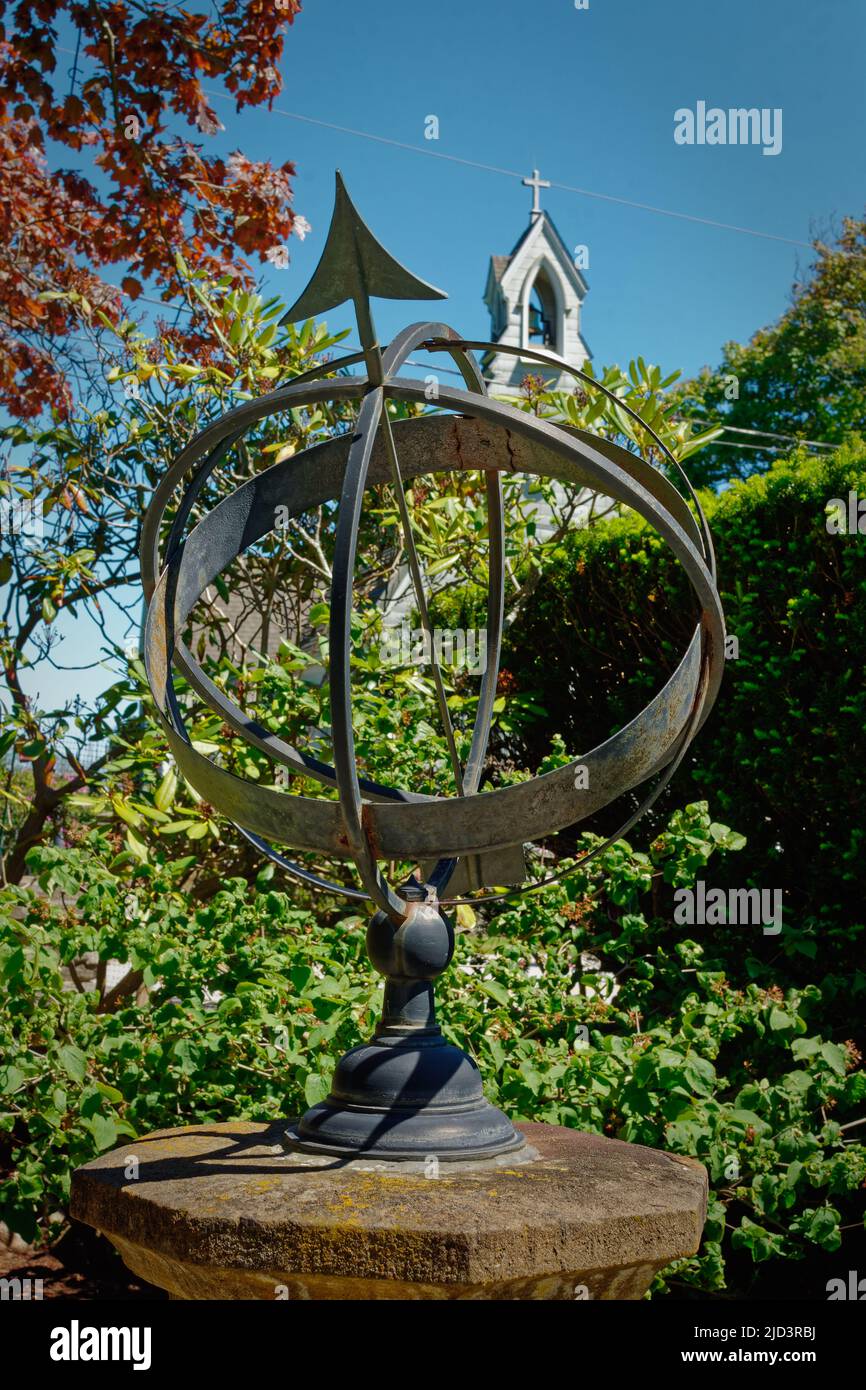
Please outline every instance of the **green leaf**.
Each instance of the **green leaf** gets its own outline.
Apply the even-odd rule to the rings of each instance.
[[[173,1052],[175,1060],[179,1063],[181,1071],[184,1075],[191,1076],[197,1071],[202,1053],[200,1046],[189,1039],[181,1039],[174,1045]]]
[[[734,1108],[727,1112],[727,1119],[739,1128],[753,1128],[758,1134],[767,1131],[770,1126],[753,1111],[745,1109]]]
[[[692,1090],[699,1095],[712,1095],[716,1085],[716,1075],[714,1066],[706,1059],[694,1053],[690,1053],[686,1061],[683,1073]]]
[[[103,1096],[114,1104],[121,1104],[124,1098],[121,1092],[114,1087],[102,1082],[98,1081],[95,1084],[97,1089]]]
[[[789,1031],[796,1027],[796,1019],[790,1014],[784,1010],[778,1007],[773,1007],[770,1012],[769,1023],[770,1030],[775,1032],[784,1031]]]
[[[330,1093],[330,1083],[326,1078],[316,1073],[310,1073],[306,1079],[304,1087],[304,1094],[308,1106],[316,1105]]]
[[[836,1044],[830,1042],[826,1042],[821,1045],[820,1052],[823,1059],[837,1075],[842,1076],[846,1075],[848,1057],[845,1050]]]
[[[842,1242],[840,1227],[840,1213],[828,1205],[817,1209],[806,1209],[794,1224],[802,1233],[805,1238],[829,1252],[839,1249]]]
[[[101,1152],[110,1148],[116,1143],[118,1136],[117,1126],[113,1117],[96,1113],[84,1122],[91,1132],[96,1143],[97,1149]]]
[[[177,773],[171,767],[164,775],[154,796],[154,804],[159,811],[166,812],[173,803],[176,794],[178,783]]]
[[[84,1083],[87,1067],[87,1060],[85,1054],[76,1046],[72,1044],[64,1044],[58,1050],[57,1056],[61,1066],[70,1078],[79,1084]]]
[[[10,1064],[0,1068],[0,1092],[7,1094],[13,1093],[23,1084],[26,1079],[25,1073],[16,1066]]]
[[[778,1234],[768,1230],[744,1216],[740,1227],[732,1232],[731,1242],[734,1249],[743,1248],[749,1250],[755,1263],[765,1261],[782,1252],[783,1238]]]
[[[142,863],[147,864],[149,857],[149,851],[147,843],[144,839],[138,832],[130,826],[126,832],[126,842],[130,852]]]
[[[510,999],[510,994],[508,989],[498,982],[494,980],[483,980],[478,982],[477,987],[479,990],[497,1003],[502,1006],[508,1006]]]
[[[116,815],[129,826],[136,828],[140,827],[142,823],[141,815],[127,805],[119,796],[112,796],[111,803]]]
[[[25,962],[24,953],[21,947],[15,947],[11,949],[6,948],[0,959],[0,980],[10,983],[18,979],[23,972],[24,962]]]

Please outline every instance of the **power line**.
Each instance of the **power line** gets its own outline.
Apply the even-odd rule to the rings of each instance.
[[[716,423],[727,432],[761,437],[767,439],[779,440],[784,443],[803,444],[819,448],[834,450],[838,448],[837,444],[800,438],[800,437],[741,427],[733,427],[720,421]],[[712,428],[714,423],[705,417],[695,416],[694,419],[708,424]]]
[[[724,432],[756,436],[768,440],[777,440],[783,444],[803,445],[813,448],[831,451],[835,451],[839,446],[833,443],[804,439],[794,436],[779,435],[768,432],[731,427],[722,425]],[[749,448],[754,446],[762,449],[763,445],[753,446],[744,444],[739,447]]]
[[[553,180],[548,182],[550,187],[582,196],[613,203],[662,216],[812,250],[812,243],[722,221],[666,208]],[[272,106],[271,113],[293,120],[429,157],[522,181],[524,176],[520,172],[446,153],[365,131]],[[203,90],[203,94],[210,99],[232,102],[236,99],[229,94]],[[73,55],[73,51],[57,44],[55,50]]]
[[[582,196],[615,203],[643,211],[714,228],[797,246],[811,250],[812,243],[800,240],[653,205],[552,180],[550,187]],[[407,142],[341,125],[273,106],[272,114],[422,155],[522,181],[523,175],[517,171],[433,150]],[[205,90],[204,95],[215,100],[234,101],[230,95]]]
[[[272,114],[411,152],[522,181],[524,177],[520,172],[431,149],[280,108],[272,107]],[[811,243],[766,232],[653,205],[551,180],[549,186],[560,190],[706,226],[811,249]],[[795,437],[729,426],[719,423],[722,431],[832,450],[836,445],[820,441],[800,440]],[[142,294],[134,298],[163,309],[176,308],[176,312],[192,312],[191,306],[181,303],[175,306]],[[763,451],[772,446],[716,442],[717,446]],[[229,94],[204,91],[204,95],[214,100],[234,101]],[[438,373],[461,376],[457,370],[438,366]],[[407,360],[407,365],[423,368],[424,364]],[[58,45],[58,51],[73,52]],[[358,351],[348,344],[349,351]]]
[[[731,442],[720,440],[714,440],[706,447],[713,448],[731,448],[739,450],[755,451],[764,453],[769,452],[782,452],[781,446],[777,445],[754,445],[737,442]]]

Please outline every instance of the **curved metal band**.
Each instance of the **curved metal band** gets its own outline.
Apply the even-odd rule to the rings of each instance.
[[[489,551],[488,576],[486,662],[481,682],[470,750],[462,779],[464,796],[475,794],[479,786],[488,745],[499,672],[504,619],[504,580],[505,526],[503,493],[499,470],[483,470],[487,503]],[[430,337],[431,322],[420,322],[409,326],[396,337],[383,354],[383,371],[386,381],[397,372],[420,343]],[[487,395],[486,381],[474,356],[463,348],[461,340],[455,330],[446,326],[443,346],[459,369],[467,387],[481,395]],[[438,896],[444,891],[458,863],[455,858],[440,858],[430,873],[428,882]]]
[[[624,730],[566,768],[522,784],[460,801],[410,797],[397,804],[368,805],[365,813],[380,857],[419,859],[443,853],[475,853],[523,838],[538,838],[576,822],[670,761],[688,724],[700,678],[700,633],[696,631],[685,657],[661,694]],[[706,613],[710,667],[701,718],[705,716],[719,686],[723,620],[712,580],[693,542],[697,528],[685,503],[670,483],[641,460],[625,451],[621,466],[560,431],[513,409],[452,389],[440,391],[440,403],[481,416],[504,429],[508,444],[507,457],[495,457],[495,440],[485,439],[486,467],[548,473],[565,481],[587,483],[633,506],[665,536],[685,564]],[[268,788],[256,788],[253,797],[244,783],[195,752],[165,718],[166,731],[184,773],[215,805],[254,833],[341,858],[351,853],[335,803],[284,797]],[[150,607],[147,642],[157,699],[164,717],[169,712],[158,668],[167,674],[168,632],[178,625],[173,603],[166,603],[169,572],[179,569],[178,599],[186,585],[184,574],[188,563],[202,576],[214,558],[213,543],[228,538],[231,509],[240,507],[244,522],[251,519],[254,491],[273,491],[278,464],[241,488],[199,523],[160,581],[163,591]],[[337,438],[292,459],[294,484],[306,478],[306,495],[296,505],[306,506],[335,493],[319,475],[320,488],[311,488],[311,464],[319,464],[325,450],[345,448],[347,442]],[[402,423],[400,431],[471,429],[478,424],[436,415]],[[424,400],[424,384],[399,380],[388,386],[397,399]],[[577,763],[589,764],[591,793],[573,789],[573,772]],[[240,412],[262,416],[261,400],[240,406],[224,428],[238,427]],[[339,381],[322,385],[332,395],[342,387],[348,396],[364,387]],[[430,455],[413,472],[436,471]],[[463,450],[462,466],[478,467],[470,451]],[[405,466],[405,444],[401,442],[401,471],[409,477],[413,465]],[[256,529],[242,526],[243,544],[251,543]],[[525,444],[526,458],[512,455],[517,441]],[[440,466],[454,468],[453,449]]]
[[[276,760],[324,783],[334,784],[334,769],[293,748],[250,719],[211,682],[182,643],[177,643],[173,653],[173,663],[210,706],[226,704],[222,718],[248,742]],[[159,569],[159,536],[164,515],[173,494],[182,479],[194,466],[201,453],[199,434],[179,456],[155,489],[143,523],[140,552],[142,582],[146,600],[150,599]],[[173,519],[166,545],[166,558],[170,559],[178,545],[195,502],[209,477],[234,444],[243,439],[249,427],[249,422],[217,443],[196,470]],[[352,898],[367,898],[366,894],[334,881],[322,879],[287,858],[265,841],[237,826],[241,833],[258,849],[299,880],[317,888]],[[280,396],[288,387],[296,388],[309,382],[326,378],[364,360],[364,353],[359,351],[332,363],[322,363],[292,378],[268,397]],[[170,680],[168,699],[174,725],[186,738],[186,726]],[[388,796],[392,791],[363,779],[362,784],[368,795]]]
[[[487,656],[469,758],[462,782],[465,794],[476,792],[487,746],[498,672],[504,609],[504,511],[499,473],[486,472],[491,561],[489,570]],[[249,428],[248,422],[219,441],[196,469],[194,464],[200,452],[200,436],[181,454],[156,491],[146,517],[142,538],[142,571],[146,591],[151,590],[158,562],[159,530],[168,502],[183,474],[196,470],[173,520],[166,545],[167,559],[173,559],[192,508],[214,469]],[[208,705],[248,742],[275,760],[331,786],[337,781],[333,767],[295,749],[251,719],[210,680],[185,646],[178,641],[172,653],[174,664]],[[433,333],[456,339],[458,335],[446,325],[429,321],[413,325],[404,330],[385,353],[386,378],[397,371],[419,342]],[[260,838],[249,836],[258,848],[298,878],[320,888],[357,897],[357,891],[313,875],[286,858]],[[467,385],[483,395],[486,388],[481,372],[472,354],[458,348],[451,354]],[[364,778],[359,780],[359,787],[373,799],[415,799],[412,795]],[[440,858],[430,878],[436,888],[446,885],[458,861]],[[298,387],[322,378],[333,370],[332,364],[324,364],[289,382],[293,396]],[[170,681],[166,696],[173,724],[185,736],[185,721]],[[341,360],[340,367],[362,360],[362,352]],[[350,395],[358,394],[364,383],[351,382]],[[284,397],[286,386],[270,397]],[[329,382],[329,398],[337,394]]]
[[[446,324],[419,323],[406,328],[382,355],[383,385],[369,390],[359,413],[355,433],[348,453],[339,508],[332,572],[330,620],[330,680],[334,766],[346,834],[360,874],[372,901],[398,924],[406,918],[410,905],[392,891],[378,865],[357,773],[352,712],[351,675],[351,610],[358,531],[371,457],[387,396],[391,394],[396,374],[418,342],[432,336],[448,338],[456,336]],[[488,659],[482,679],[469,762],[463,777],[463,791],[470,796],[477,790],[487,745],[498,674],[504,603],[504,515],[500,480],[496,471],[494,486],[487,486],[492,536],[489,594],[492,610],[488,633]],[[482,399],[486,391],[480,371],[463,356],[460,371]],[[434,883],[445,885],[457,861],[439,855],[434,871]]]
[[[592,376],[564,361],[554,354],[541,350],[475,340],[461,339],[462,348],[485,351],[494,347],[498,353],[533,360],[545,365],[550,365],[598,391],[625,413],[648,434],[659,449],[679,473],[698,515],[704,557],[714,579],[716,575],[715,553],[707,520],[698,496],[683,466],[649,423],[615,393]],[[594,443],[598,447],[602,442],[599,437],[562,423],[561,427]],[[445,345],[434,338],[421,345],[428,351],[440,351]]]

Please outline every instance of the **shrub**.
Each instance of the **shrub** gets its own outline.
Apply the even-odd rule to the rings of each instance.
[[[866,536],[827,533],[826,503],[854,491],[866,497],[866,447],[857,440],[830,457],[795,456],[705,502],[717,551],[719,582],[729,633],[738,639],[739,657],[728,661],[719,700],[673,784],[678,798],[706,797],[724,820],[748,829],[748,845],[737,865],[739,882],[784,888],[787,946],[796,940],[804,972],[819,950],[824,963],[843,969],[862,940],[866,849],[866,689],[862,678],[866,631]],[[533,691],[548,713],[534,721],[520,757],[533,766],[556,730],[576,755],[601,741],[633,716],[664,681],[684,651],[696,618],[688,584],[665,544],[639,519],[631,515],[568,534],[546,568],[503,660],[522,691]]]
[[[739,1293],[778,1282],[780,1263],[837,1251],[861,1216],[866,1150],[848,1137],[866,1094],[866,1079],[854,1044],[824,1031],[824,1000],[849,986],[837,977],[801,989],[768,981],[766,967],[727,929],[706,929],[700,942],[672,922],[672,893],[720,853],[742,852],[743,838],[711,820],[705,803],[677,812],[646,854],[621,841],[565,880],[503,910],[460,914],[457,957],[439,987],[446,1032],[479,1059],[488,1093],[516,1119],[541,1119],[696,1155],[710,1170],[713,1198],[701,1253],[674,1266],[658,1284]],[[66,1203],[71,1170],[98,1153],[155,1128],[201,1121],[288,1117],[324,1095],[337,1056],[373,1029],[381,988],[365,959],[363,920],[332,910],[315,918],[283,895],[233,879],[203,907],[178,890],[189,860],[165,864],[127,862],[112,873],[103,836],[94,831],[80,848],[32,850],[33,888],[9,887],[0,894],[0,1093],[0,1217],[29,1239],[45,1232]],[[86,951],[130,961],[150,993],[76,992],[63,974]]]

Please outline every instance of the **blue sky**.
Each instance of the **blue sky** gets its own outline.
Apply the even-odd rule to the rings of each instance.
[[[718,361],[722,342],[745,339],[784,310],[795,275],[810,263],[809,238],[830,233],[844,213],[862,213],[865,201],[866,7],[862,0],[653,0],[590,0],[589,10],[576,10],[573,0],[446,0],[433,6],[404,0],[311,0],[287,32],[279,110],[382,137],[379,142],[264,110],[235,114],[229,101],[213,103],[227,130],[206,142],[211,148],[296,164],[295,206],[314,229],[303,243],[293,237],[289,269],[266,268],[265,286],[291,302],[305,285],[320,255],[333,201],[333,171],[338,166],[360,211],[382,242],[417,274],[448,291],[449,301],[435,310],[468,336],[486,337],[489,323],[481,300],[490,253],[508,253],[527,225],[530,195],[519,179],[434,157],[441,154],[526,174],[534,167],[558,183],[769,233],[787,241],[740,234],[558,189],[544,190],[543,201],[568,245],[587,244],[590,257],[583,329],[597,365],[641,355],[689,374]],[[769,158],[756,146],[684,146],[674,143],[674,112],[702,101],[716,107],[782,108],[782,153]],[[425,307],[379,301],[374,309],[383,340]],[[47,702],[61,695],[70,678],[43,673],[32,684]],[[95,671],[80,677],[81,692],[93,694],[107,678]],[[425,119],[434,114],[439,120],[439,141],[424,140]],[[330,328],[351,326],[346,307],[329,315]],[[70,661],[80,633],[65,643]],[[398,148],[387,141],[416,146],[428,153]]]
[[[589,11],[577,11],[572,0],[449,0],[434,6],[405,4],[405,0],[321,0],[309,4],[288,32],[283,67],[285,89],[276,107],[446,154],[528,174],[536,164],[547,179],[806,242],[846,212],[861,212],[866,201],[866,162],[861,135],[866,126],[866,7],[861,0],[718,0],[590,0]],[[569,247],[584,242],[591,250],[583,328],[597,363],[639,354],[690,373],[717,360],[723,341],[744,338],[783,311],[797,267],[809,264],[809,250],[664,217],[553,188],[542,197]],[[359,209],[386,245],[415,271],[450,292],[442,311],[463,331],[485,337],[489,325],[481,299],[489,254],[509,251],[528,221],[529,190],[509,178],[259,111],[235,117],[227,103],[217,104],[228,131],[219,140],[254,157],[289,157],[297,163],[296,207],[314,226],[303,246],[293,239],[290,269],[269,274],[269,284],[293,299],[317,261],[332,205],[334,167],[340,167]],[[779,156],[765,157],[757,146],[685,147],[673,143],[674,111],[703,99],[708,105],[783,108],[783,148]],[[407,306],[382,304],[376,312],[386,335],[405,321]],[[424,141],[424,120],[431,113],[439,117],[440,140]],[[334,327],[350,320],[335,310]]]

